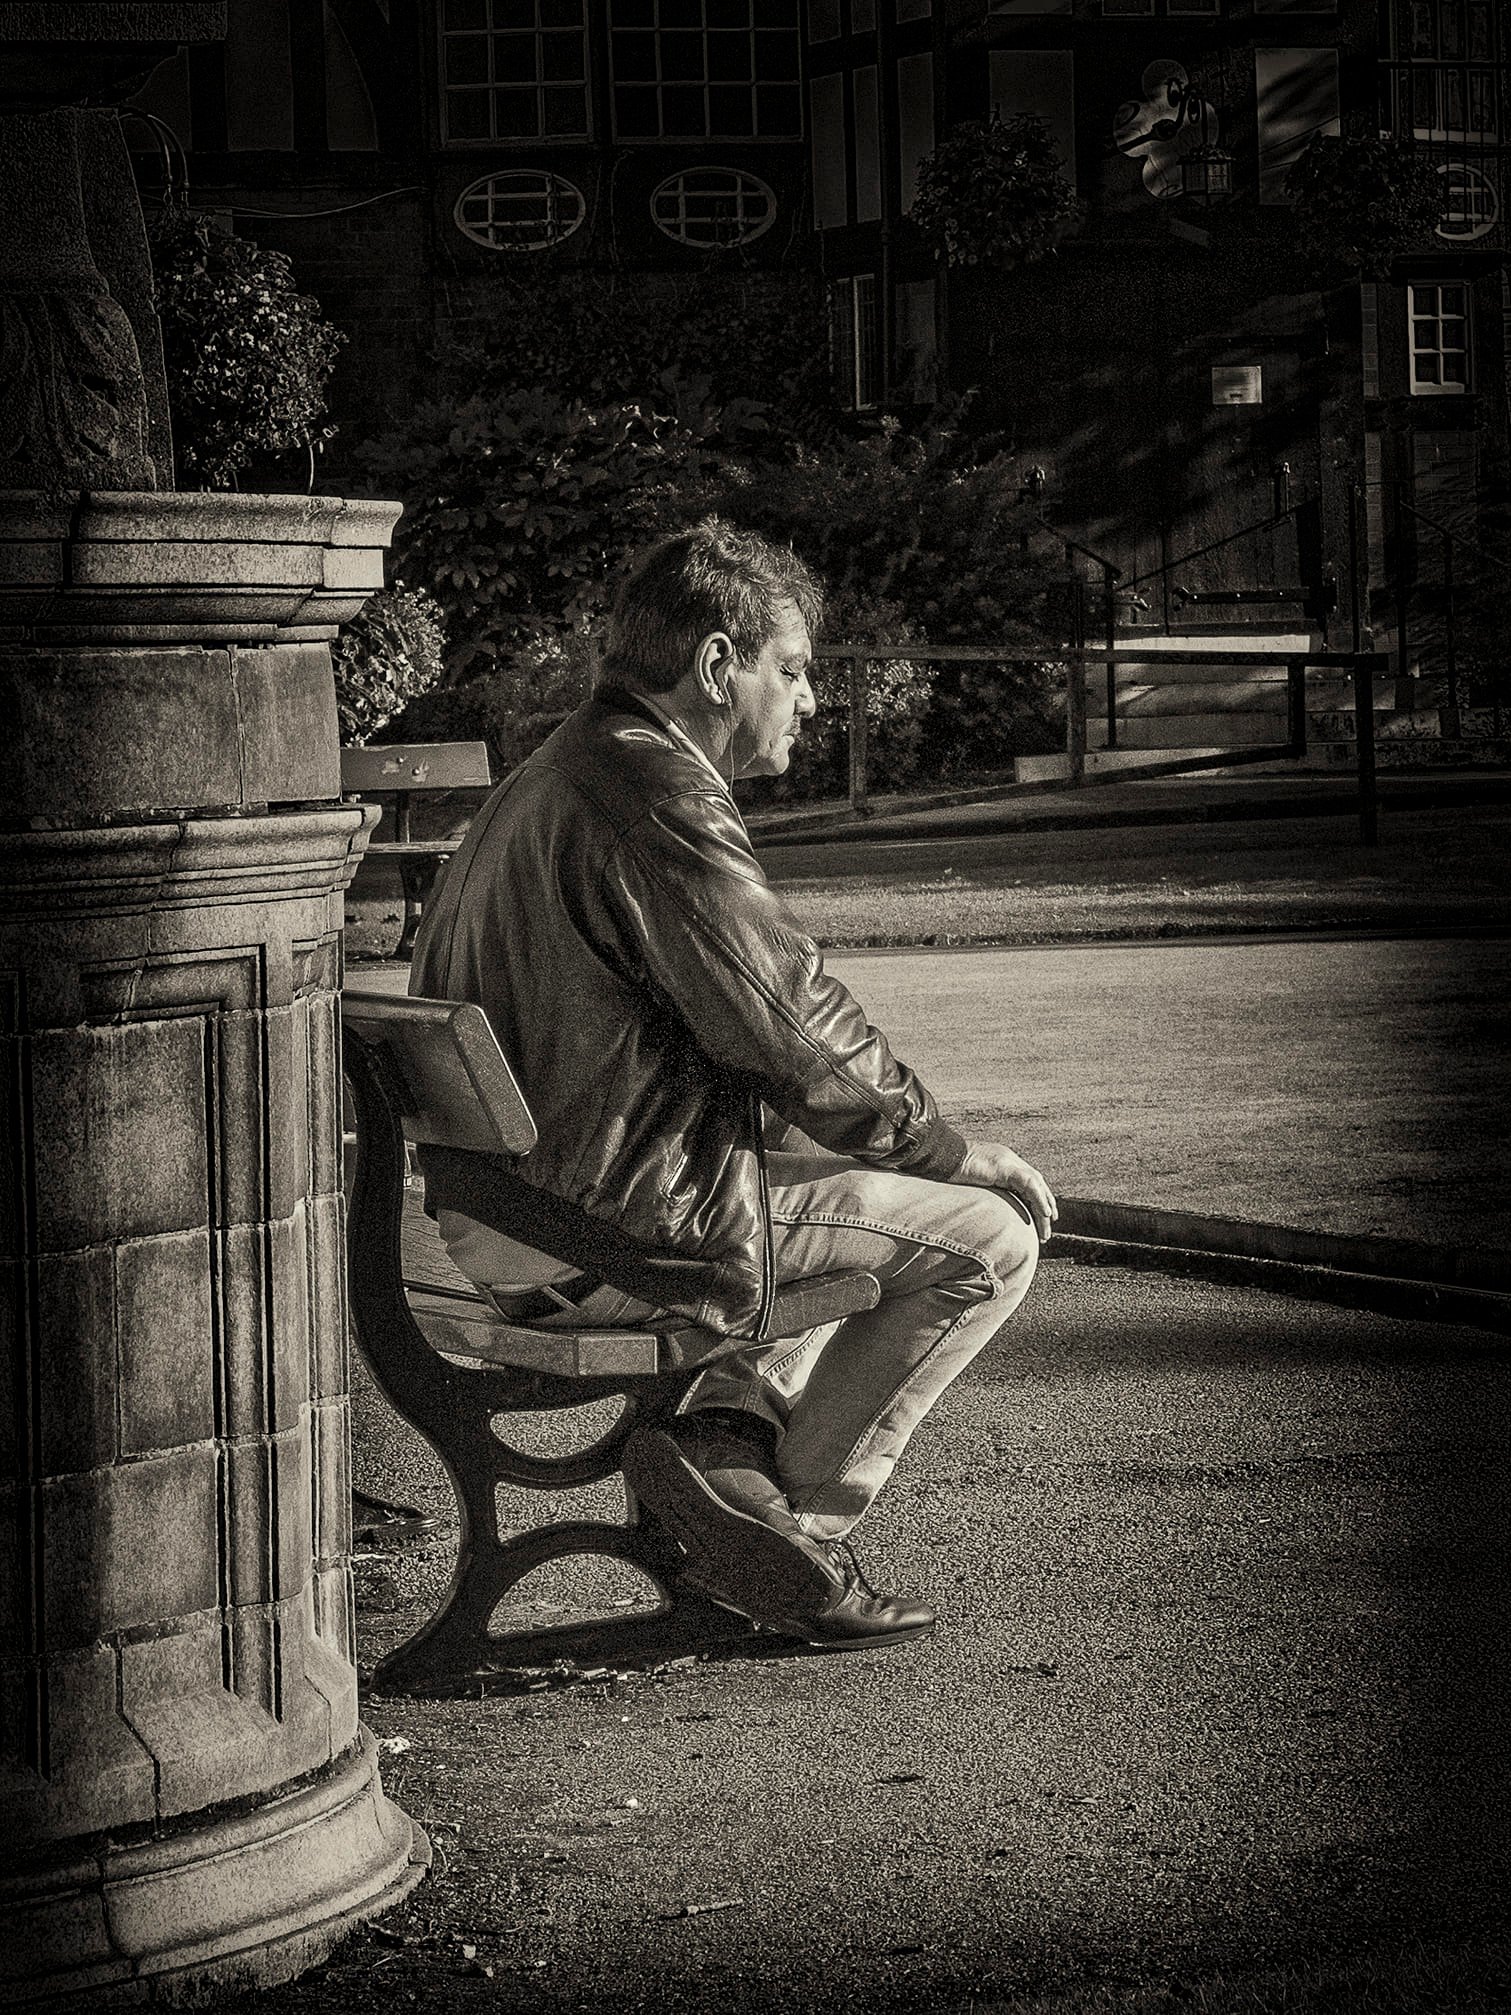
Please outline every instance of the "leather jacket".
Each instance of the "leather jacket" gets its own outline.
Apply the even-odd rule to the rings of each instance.
[[[457,1209],[657,1306],[674,1309],[721,1335],[763,1338],[775,1287],[762,1106],[836,1154],[880,1167],[946,1180],[958,1170],[966,1149],[918,1078],[896,1059],[845,987],[826,973],[817,946],[791,922],[757,862],[733,796],[704,761],[628,690],[605,689],[585,703],[482,806],[422,920],[410,984],[414,995],[476,1001],[485,1009],[535,1118],[540,1140],[519,1160],[437,1148],[422,1149],[427,1209]]]

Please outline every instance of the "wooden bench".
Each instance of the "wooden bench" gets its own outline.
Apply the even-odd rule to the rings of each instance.
[[[343,794],[391,802],[394,838],[369,844],[366,858],[392,861],[399,870],[403,891],[403,926],[394,957],[405,960],[412,956],[418,923],[439,871],[460,846],[460,838],[414,839],[411,832],[411,799],[414,793],[474,792],[491,787],[492,781],[487,745],[481,741],[346,748],[341,751],[341,781]]]
[[[667,1422],[705,1366],[743,1345],[668,1315],[634,1329],[559,1329],[509,1323],[460,1277],[417,1279],[413,1239],[403,1251],[407,1143],[428,1143],[514,1157],[527,1157],[537,1138],[533,1121],[485,1014],[478,1006],[349,989],[343,997],[345,1066],[356,1130],[356,1156],[348,1218],[349,1297],[356,1340],[387,1400],[441,1456],[457,1496],[461,1530],[457,1566],[437,1614],[377,1667],[381,1684],[408,1690],[457,1691],[496,1675],[562,1660],[574,1665],[646,1664],[747,1634],[746,1624],[678,1587],[680,1550],[626,1491],[627,1520],[549,1522],[504,1539],[498,1527],[497,1490],[500,1483],[556,1492],[617,1477],[624,1444],[637,1426]],[[657,1610],[530,1630],[498,1632],[490,1619],[520,1578],[549,1562],[594,1554],[628,1563],[650,1579],[661,1599]],[[507,1445],[493,1429],[495,1417],[576,1407],[604,1397],[624,1400],[623,1413],[594,1444],[559,1458],[525,1453]],[[769,1334],[792,1335],[876,1305],[880,1288],[872,1275],[857,1272],[818,1277],[780,1292]]]

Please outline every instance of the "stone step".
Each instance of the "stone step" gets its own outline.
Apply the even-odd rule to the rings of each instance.
[[[1172,752],[1167,749],[1119,749],[1087,748],[1084,767],[1087,774],[1115,774],[1168,766]],[[1014,758],[1014,780],[1019,783],[1055,781],[1069,776],[1069,760],[1065,752]],[[1216,758],[1229,752],[1225,743],[1209,747],[1180,750],[1180,756]]]

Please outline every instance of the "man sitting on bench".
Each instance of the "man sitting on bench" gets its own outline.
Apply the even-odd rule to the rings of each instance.
[[[540,1142],[517,1170],[539,1202],[525,1227],[489,1203],[485,1156],[422,1149],[427,1197],[453,1261],[514,1320],[631,1326],[659,1308],[747,1344],[705,1371],[671,1433],[640,1430],[625,1447],[629,1485],[684,1549],[686,1584],[771,1630],[835,1649],[900,1641],[933,1627],[926,1603],[872,1590],[845,1544],[932,1403],[1005,1321],[1026,1292],[1057,1207],[1043,1176],[1006,1147],[965,1142],[783,910],[757,862],[730,787],[737,776],[780,774],[815,703],[808,675],[822,594],[791,553],[712,518],[643,552],[618,592],[596,692],[483,805],[420,929],[410,991],[482,1005],[536,1117]],[[778,1285],[851,1268],[876,1275],[880,1304],[826,1329],[773,1340],[764,1327]]]

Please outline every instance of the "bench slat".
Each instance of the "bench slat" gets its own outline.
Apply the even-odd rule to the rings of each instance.
[[[654,1375],[660,1368],[659,1339],[654,1334],[611,1330],[575,1330],[558,1333],[508,1324],[487,1304],[431,1295],[422,1287],[410,1288],[410,1306],[433,1349],[472,1361],[582,1378]]]
[[[341,752],[341,781],[343,792],[371,793],[487,787],[492,784],[487,743],[481,741],[343,748]]]
[[[461,848],[465,835],[445,839],[369,842],[365,850],[364,857],[380,856],[398,859],[448,859]]]

